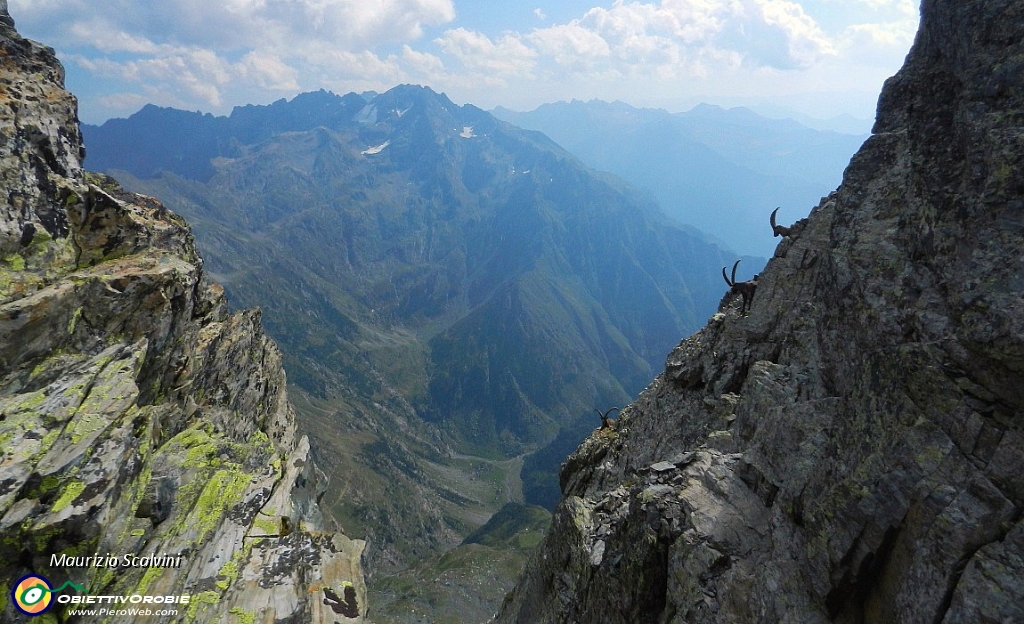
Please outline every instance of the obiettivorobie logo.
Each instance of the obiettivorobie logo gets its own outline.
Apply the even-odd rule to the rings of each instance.
[[[72,609],[92,609],[94,605],[99,605],[103,608],[77,614],[134,616],[135,615],[153,615],[152,607],[159,605],[189,605],[191,596],[187,595],[93,595],[85,588],[69,580],[56,589],[46,577],[38,574],[30,574],[21,578],[11,589],[11,601],[20,613],[30,616],[39,616],[47,612],[54,602]],[[156,615],[177,615],[177,609],[169,609],[164,611],[158,611]],[[69,586],[82,595],[63,593]],[[76,615],[74,610],[69,614]],[[54,598],[53,594],[60,594]]]
[[[39,574],[31,574],[23,577],[14,585],[11,591],[11,599],[16,608],[22,613],[29,616],[38,616],[44,614],[50,607],[53,601],[52,594],[63,591],[69,586],[81,593],[88,593],[86,589],[69,580],[55,590],[49,580]]]

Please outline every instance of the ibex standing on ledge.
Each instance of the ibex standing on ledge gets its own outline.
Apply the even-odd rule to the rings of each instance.
[[[600,429],[615,429],[617,425],[617,420],[609,418],[609,414],[613,411],[622,411],[617,407],[612,407],[602,413],[600,410],[595,408],[595,410],[601,418],[602,424]]]
[[[737,260],[732,269],[732,280],[726,274],[726,267],[722,267],[722,275],[726,282],[730,287],[730,293],[739,293],[742,297],[741,316],[749,310],[757,285],[757,274],[751,280],[743,282],[736,282],[736,273],[740,260]]]
[[[776,224],[776,214],[780,208],[778,207],[770,214],[770,223],[773,230],[773,236],[778,237],[780,236],[785,237],[792,235],[792,227],[781,226]]]

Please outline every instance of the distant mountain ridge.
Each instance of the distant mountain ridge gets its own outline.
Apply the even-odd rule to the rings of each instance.
[[[292,101],[280,100],[268,106],[237,106],[229,117],[185,111],[148,104],[128,119],[110,119],[101,126],[83,125],[83,134],[88,136],[90,166],[98,170],[124,170],[142,178],[150,178],[166,170],[191,179],[206,181],[216,172],[211,162],[214,158],[238,156],[240,146],[257,143],[279,133],[308,130],[320,125],[329,126],[350,118],[367,104],[361,96],[352,93],[342,98],[322,90],[298,95]],[[134,142],[142,127],[145,139],[153,141],[153,149],[147,150]]]
[[[198,219],[264,236],[270,232],[303,248],[301,258],[322,257],[322,265],[303,269],[329,280],[341,277],[356,281],[345,289],[344,321],[328,321],[346,334],[358,323],[396,322],[430,332],[431,352],[461,359],[452,346],[482,328],[473,326],[473,310],[487,308],[487,324],[501,318],[510,330],[533,308],[509,311],[532,275],[544,277],[530,293],[562,309],[585,296],[605,310],[590,321],[591,343],[612,356],[610,364],[617,372],[612,386],[637,386],[676,338],[698,324],[720,297],[718,266],[726,259],[719,250],[660,216],[655,205],[613,180],[590,174],[544,135],[520,131],[471,106],[460,107],[427,89],[403,85],[367,101],[357,95],[338,96],[324,91],[300,95],[290,102],[237,108],[228,118],[147,106],[128,120],[111,120],[99,128],[85,126],[90,166],[107,172],[126,171],[147,188],[155,185],[169,198],[189,187],[188,198],[197,200],[195,183],[221,189],[226,195],[203,199]],[[650,287],[649,302],[659,313],[616,303],[600,271],[614,269],[607,250],[594,242],[606,243],[633,267],[630,283]],[[431,378],[436,400],[420,411],[425,416],[441,413],[450,405],[440,400],[466,379],[449,379],[448,369],[435,366]],[[235,257],[213,250],[209,261],[215,271],[224,271],[229,290],[241,280],[227,273],[239,267]],[[700,257],[708,258],[698,289],[687,288],[681,256],[700,264]],[[125,137],[144,138],[152,152],[129,149]],[[643,247],[615,238],[625,233],[651,237]],[[393,284],[393,261],[403,266],[402,284]],[[637,258],[659,248],[661,256],[641,265]],[[624,227],[610,230],[600,222],[612,217]],[[661,263],[670,271],[654,278],[650,268]],[[295,218],[317,222],[316,229],[294,223]],[[272,328],[274,304],[263,303]],[[374,271],[387,272],[388,291]],[[570,281],[546,280],[552,274],[568,276]],[[512,354],[520,347],[491,345]],[[517,383],[531,376],[532,360]],[[632,288],[619,275],[618,288]],[[360,222],[373,213],[377,223]],[[178,207],[189,215],[190,201]],[[332,227],[337,237],[322,237]],[[440,331],[425,328],[439,321]]]
[[[685,113],[673,114],[663,110],[636,108],[622,102],[576,101],[545,104],[530,112],[516,112],[500,108],[492,111],[497,117],[525,128],[541,131],[593,168],[615,174],[650,193],[670,216],[708,233],[732,248],[748,253],[770,256],[777,242],[766,228],[768,213],[777,206],[782,206],[779,217],[789,223],[803,217],[820,199],[821,190],[837,186],[848,161],[867,136],[814,130],[791,120],[767,119],[746,108],[725,109],[704,103]]]
[[[342,517],[367,529],[370,560],[397,562],[414,550],[455,543],[473,527],[463,511],[476,503],[433,480],[429,462],[447,462],[454,448],[483,457],[511,457],[537,447],[600,406],[624,402],[641,389],[672,345],[711,315],[724,290],[719,269],[735,257],[664,216],[653,202],[613,176],[594,173],[544,135],[514,127],[473,106],[459,106],[427,88],[405,85],[371,97],[316,92],[269,105],[238,108],[227,118],[149,107],[127,119],[84,128],[90,166],[114,174],[133,190],[157,196],[190,219],[209,269],[240,305],[261,305],[268,331],[281,345],[292,382],[318,399],[332,403],[329,420],[317,419],[325,444],[358,446],[339,450],[334,480],[359,490],[338,501]],[[368,467],[388,477],[382,490],[362,486],[352,475]],[[122,149],[129,135],[147,151]],[[758,260],[748,257],[744,270],[757,271]]]

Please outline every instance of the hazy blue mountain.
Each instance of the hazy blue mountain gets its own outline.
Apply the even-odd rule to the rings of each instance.
[[[845,166],[866,136],[813,130],[791,120],[768,119],[743,108],[724,109],[704,104],[684,113],[672,114],[662,110],[635,108],[620,102],[610,103],[598,101],[547,104],[526,113],[499,108],[492,112],[498,117],[525,128],[542,131],[594,169],[612,172],[650,193],[672,217],[703,230],[732,248],[761,255],[771,255],[777,242],[767,225],[770,211],[780,205],[779,223],[788,224],[804,216],[819,202],[822,190],[837,187]]]
[[[345,489],[333,502],[340,517],[372,534],[381,560],[394,563],[444,543],[456,543],[474,528],[473,517],[506,502],[491,489],[470,495],[480,470],[493,472],[494,487],[508,493],[509,457],[535,449],[597,407],[623,403],[645,386],[673,346],[707,319],[725,291],[719,270],[735,257],[661,213],[654,201],[613,176],[595,173],[543,134],[514,127],[473,106],[459,106],[429,89],[404,85],[378,95],[312,93],[270,105],[241,107],[225,118],[147,106],[128,119],[85,128],[89,167],[113,173],[134,190],[157,196],[189,218],[210,272],[225,286],[234,305],[262,307],[267,328],[283,348],[291,382],[311,398],[300,420],[332,455],[323,461]],[[462,453],[482,459],[455,478],[450,473]],[[744,264],[747,278],[764,262],[750,257]],[[539,466],[553,473],[558,460]]]
[[[428,89],[406,86],[366,99],[316,92],[268,106],[239,108],[226,118],[148,106],[130,118],[85,128],[90,167],[135,176],[134,186],[154,191],[197,223],[197,236],[210,265],[244,305],[262,305],[269,326],[298,363],[296,382],[317,393],[326,392],[336,371],[348,377],[345,383],[361,385],[352,354],[341,343],[365,343],[364,329],[412,331],[422,358],[418,387],[409,397],[424,420],[457,422],[461,438],[491,445],[504,434],[527,444],[550,439],[558,425],[590,407],[596,399],[628,396],[647,381],[669,347],[703,321],[723,294],[718,268],[732,259],[697,235],[672,223],[648,200],[615,179],[593,173],[543,135],[519,130],[472,106],[459,107]],[[395,364],[365,344],[359,351],[385,369]]]

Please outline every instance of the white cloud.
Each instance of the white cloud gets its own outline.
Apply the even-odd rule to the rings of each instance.
[[[917,24],[916,20],[904,20],[899,22],[855,24],[846,28],[842,34],[838,44],[843,54],[850,56],[856,55],[860,64],[872,66],[888,66],[894,56],[905,54],[914,40]]]
[[[534,75],[565,80],[567,73],[582,76],[631,76],[636,78],[675,79],[707,76],[718,70],[733,70],[743,64],[754,70],[760,67],[787,69],[807,67],[836,52],[833,44],[818,25],[798,4],[784,0],[665,0],[659,4],[616,0],[609,8],[594,7],[576,20],[535,29],[526,34],[506,33],[499,44],[480,34],[461,28],[450,30],[438,42],[443,51],[467,68],[514,73],[508,66],[516,63],[534,68]]]
[[[421,37],[425,26],[445,24],[455,18],[453,0],[225,0],[218,2],[199,0],[127,1],[95,4],[80,0],[9,0],[17,22],[35,24],[41,40],[59,43],[73,63],[101,78],[137,84],[141,92],[156,94],[162,101],[176,98],[203,107],[223,108],[228,93],[274,92],[277,97],[335,82],[340,77],[357,74],[360,79],[375,71],[381,80],[406,77],[400,65],[410,61],[412,71],[421,71],[440,62],[410,51],[399,57],[382,58],[372,51],[376,46],[411,42]],[[105,100],[106,105],[133,99],[123,94]]]
[[[552,20],[542,8],[532,9],[535,27],[524,32],[481,30],[484,26],[457,22],[455,0],[183,0],[95,2],[88,0],[8,0],[19,29],[31,24],[34,38],[57,45],[64,58],[90,77],[89,86],[113,82],[100,97],[79,93],[83,109],[124,105],[146,96],[158,103],[225,112],[230,105],[268,101],[323,87],[340,92],[385,89],[402,82],[419,82],[481,106],[510,105],[573,98],[646,99],[642,104],[668,106],[702,92],[710,95],[743,91],[824,88],[855,77],[891,74],[905,54],[917,25],[916,0],[604,0],[572,19]]]
[[[117,26],[102,18],[93,18],[91,19],[72,23],[68,25],[67,29],[72,41],[91,42],[95,49],[104,53],[124,53],[150,55],[155,55],[161,53],[161,46],[147,39],[118,30]],[[107,33],[105,37],[95,38],[97,32]]]
[[[239,65],[241,77],[252,80],[261,88],[276,91],[294,91],[299,90],[298,73],[295,69],[273,56],[258,51],[254,51],[245,55]]]
[[[97,100],[100,105],[108,109],[133,111],[141,108],[147,104],[154,103],[154,101],[150,96],[137,93],[115,93],[108,95],[100,96]],[[160,104],[166,105],[170,105],[170,102],[160,102]]]
[[[835,54],[835,48],[811,17],[807,15],[799,4],[784,0],[756,0],[760,6],[764,22],[767,26],[780,28],[785,33],[790,60],[800,66],[810,66],[823,56]]]
[[[205,47],[221,50],[264,47],[287,48],[295,41],[314,41],[335,46],[367,48],[382,44],[407,42],[422,37],[424,26],[447,24],[456,17],[452,0],[239,0],[211,2],[207,0],[176,0],[87,3],[80,0],[10,0],[16,19],[24,17],[33,22],[47,21],[50,32],[71,37],[66,44],[105,46],[104,40],[132,33],[130,37],[160,44]]]
[[[608,42],[598,33],[583,26],[577,22],[564,25],[558,25],[535,31],[523,40],[522,46],[526,47],[527,43],[531,44],[538,54],[561,66],[583,70],[589,69],[599,62],[604,62],[611,54],[611,48]]]
[[[202,50],[192,50],[182,53],[123,63],[115,63],[108,61],[102,63],[106,70],[123,80],[138,81],[148,84],[159,84],[174,85],[174,91],[214,107],[222,106],[221,87],[229,81],[232,74],[231,69],[225,62],[210,51]]]
[[[880,11],[887,9],[898,11],[906,15],[917,15],[919,3],[917,0],[840,0],[843,1],[850,1],[864,5],[873,10]]]
[[[442,60],[435,55],[414,50],[409,45],[403,45],[401,57],[403,66],[407,68],[412,73],[420,76],[429,77],[435,77],[443,75],[444,71],[444,65]]]
[[[480,33],[470,31],[463,28],[457,28],[445,32],[443,36],[434,41],[442,51],[456,60],[467,70],[487,74],[497,74],[501,76],[529,74],[536,53],[518,35],[506,34],[494,40]]]

